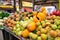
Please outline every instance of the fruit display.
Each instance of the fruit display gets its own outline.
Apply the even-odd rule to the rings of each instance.
[[[0,29],[3,28],[4,20],[7,19],[7,18],[10,14],[7,12],[0,11]]]
[[[45,9],[44,9],[40,12],[35,12],[37,11],[31,12],[25,12],[21,13],[23,12],[15,13],[12,15],[8,17],[9,18],[4,21],[4,25],[8,28],[16,35],[19,37],[21,36],[22,37],[28,39],[29,38],[31,40],[60,40],[60,16],[53,15],[49,16],[47,16],[47,14],[42,11],[44,10],[45,12]]]

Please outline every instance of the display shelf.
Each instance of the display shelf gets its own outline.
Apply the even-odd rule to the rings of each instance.
[[[55,2],[51,1],[46,2],[38,1],[40,2],[35,2],[35,5],[46,4],[58,3],[57,1],[53,1]]]
[[[21,37],[17,37],[11,30],[8,30],[10,29],[4,26],[4,30],[11,34],[12,35],[20,40],[23,39]]]
[[[28,40],[30,39],[26,39],[20,36],[19,37],[14,34],[10,29],[4,26],[4,30],[7,31],[7,32],[15,37],[20,40]]]

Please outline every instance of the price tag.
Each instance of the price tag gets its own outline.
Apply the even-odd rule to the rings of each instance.
[[[45,6],[47,12],[49,15],[52,11],[56,10],[55,6]]]

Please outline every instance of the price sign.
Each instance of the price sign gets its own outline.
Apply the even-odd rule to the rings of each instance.
[[[49,15],[52,11],[56,10],[55,6],[45,6],[47,12]]]

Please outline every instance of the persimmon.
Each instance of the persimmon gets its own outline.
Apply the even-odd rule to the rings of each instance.
[[[33,16],[37,15],[37,12],[35,10],[33,13]]]
[[[46,16],[45,15],[45,14],[39,12],[37,16],[38,17],[40,21],[44,20]]]
[[[42,13],[45,9],[46,11],[46,9],[43,5],[41,8]]]
[[[39,21],[36,16],[33,16],[33,20],[34,22],[38,22]]]
[[[36,25],[35,22],[30,22],[27,27],[28,30],[30,31],[34,31],[36,29]]]
[[[23,31],[22,30],[22,35],[24,38],[28,37],[30,32],[26,29]]]

